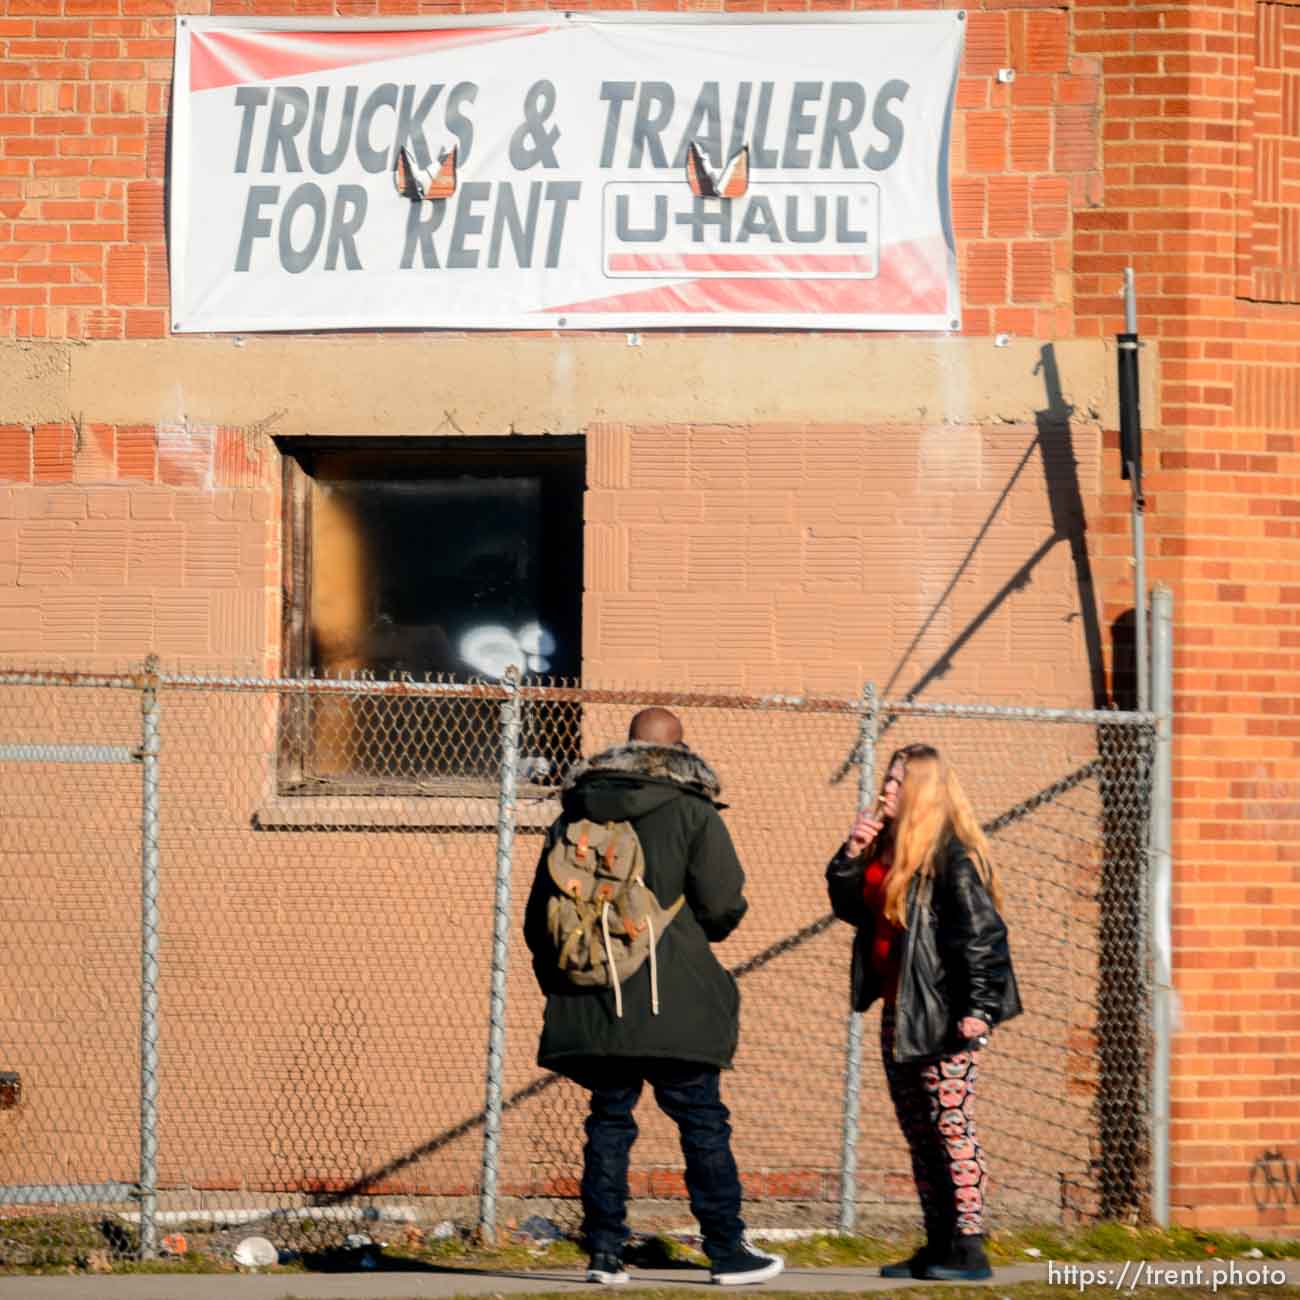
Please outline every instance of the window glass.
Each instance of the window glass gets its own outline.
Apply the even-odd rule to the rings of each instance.
[[[581,667],[582,519],[583,464],[578,440],[545,440],[544,451],[529,451],[530,439],[464,440],[423,448],[313,448],[297,456],[305,481],[292,543],[303,551],[300,588],[290,595],[301,607],[297,670],[317,676],[393,680],[497,681],[514,664],[527,678],[579,677]],[[500,763],[496,704],[483,700],[319,699],[300,705],[287,739],[299,788],[439,788],[462,777],[495,777]],[[545,729],[524,717],[524,778],[545,782],[577,752],[579,724],[568,716],[550,718]]]

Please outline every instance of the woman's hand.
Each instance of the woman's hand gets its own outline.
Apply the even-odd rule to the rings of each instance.
[[[985,1021],[973,1016],[968,1016],[961,1019],[958,1023],[958,1032],[965,1040],[972,1041],[988,1035],[989,1027]]]
[[[883,820],[873,818],[869,812],[864,811],[859,813],[855,819],[846,842],[847,857],[856,857],[865,851],[875,840],[884,826]]]

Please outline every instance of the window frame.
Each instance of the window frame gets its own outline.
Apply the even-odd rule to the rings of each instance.
[[[500,468],[504,460],[513,459],[522,472],[564,466],[577,475],[579,502],[585,503],[588,467],[585,435],[507,435],[482,436],[413,436],[285,435],[274,438],[282,460],[281,601],[280,676],[301,679],[314,676],[310,659],[312,583],[311,551],[313,483],[321,456],[355,455],[363,466],[372,455],[386,478],[405,462],[420,468],[445,455],[455,474]],[[388,777],[382,784],[408,788],[397,794],[377,794],[363,782],[325,778],[309,771],[307,747],[285,740],[286,728],[293,726],[291,701],[285,697],[277,711],[276,801],[311,802],[318,795],[345,797],[353,802],[393,811],[399,807],[451,803],[446,793],[423,791],[414,778]],[[476,804],[496,791],[496,780],[464,778],[454,798]],[[579,589],[578,618],[581,631],[585,535],[585,520],[580,517],[575,530],[579,541],[573,578]],[[266,824],[302,824],[300,814],[291,813]],[[417,815],[416,821],[427,825],[427,815]]]

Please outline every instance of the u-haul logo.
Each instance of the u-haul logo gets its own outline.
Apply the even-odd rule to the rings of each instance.
[[[640,182],[606,184],[603,194],[603,270],[611,278],[659,278],[684,275],[693,278],[869,279],[879,274],[880,190],[874,183],[771,182],[751,185],[744,198],[696,197],[687,184]]]

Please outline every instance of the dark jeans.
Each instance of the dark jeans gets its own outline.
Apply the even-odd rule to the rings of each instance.
[[[691,1208],[701,1227],[703,1249],[711,1261],[723,1259],[740,1247],[745,1226],[740,1216],[741,1189],[737,1167],[731,1151],[729,1111],[720,1099],[719,1069],[691,1062],[609,1057],[567,1064],[564,1072],[591,1092],[581,1189],[584,1212],[583,1231],[589,1253],[620,1254],[629,1234],[626,1218],[630,1150],[639,1132],[633,1114],[646,1082],[652,1087],[657,1104],[678,1126],[686,1170],[685,1177]]]

